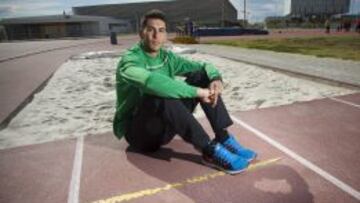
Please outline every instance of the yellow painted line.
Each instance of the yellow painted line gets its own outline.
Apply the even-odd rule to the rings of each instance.
[[[251,171],[261,167],[266,167],[264,166],[270,165],[277,162],[277,161],[281,160],[281,157],[277,157],[277,158],[270,159],[262,161],[260,161],[256,163],[252,164],[248,167],[247,171]]]
[[[226,173],[221,171],[213,173],[211,173],[200,176],[196,176],[191,178],[189,178],[181,182],[169,184],[165,185],[166,186],[151,189],[147,189],[135,192],[129,193],[124,194],[116,196],[101,200],[94,201],[93,203],[116,203],[128,201],[132,200],[146,196],[154,195],[161,192],[170,190],[170,189],[183,187],[187,185],[203,182],[222,176],[226,175]],[[250,165],[246,171],[250,171],[263,167],[270,165],[275,163],[281,159],[280,157],[276,158],[275,158],[258,162]]]

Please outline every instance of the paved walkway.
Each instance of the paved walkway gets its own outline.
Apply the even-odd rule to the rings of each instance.
[[[75,39],[69,40],[71,39],[57,40],[44,40],[26,41],[22,41],[8,42],[0,43],[0,62],[11,60],[21,57],[47,52],[56,50],[72,48],[81,46],[85,45],[98,44],[100,43],[104,45],[109,45],[111,40],[107,37],[100,37],[98,38],[89,38],[91,39],[83,38]],[[135,41],[133,40],[139,36],[133,35],[127,35],[123,36],[119,35],[118,40],[119,45],[127,47]]]
[[[156,153],[144,155],[130,149],[124,139],[119,142],[111,132],[100,135],[90,136],[0,150],[0,202],[14,203],[19,202],[105,202],[250,202],[266,202],[270,203],[289,202],[309,203],[325,202],[354,203],[360,201],[360,161],[359,157],[360,127],[358,123],[360,116],[360,94],[317,100],[289,105],[235,113],[232,116],[234,123],[230,130],[245,145],[258,151],[260,164],[281,156],[281,160],[235,176],[228,175],[202,165],[200,155],[192,146],[177,138]],[[199,121],[211,135],[209,122],[203,119]]]
[[[99,38],[95,39],[91,39],[71,40],[48,40],[32,41],[28,41],[6,42],[0,44],[0,62],[11,60],[17,58],[36,54],[44,52],[68,48],[73,47],[94,43],[105,42],[105,38]]]
[[[342,60],[330,58],[321,58],[310,56],[295,54],[283,53],[253,49],[249,49],[217,45],[192,45],[191,47],[195,48],[200,52],[218,56],[263,67],[270,68],[275,70],[289,72],[332,81],[350,85],[353,86],[360,87],[360,62],[346,60]]]

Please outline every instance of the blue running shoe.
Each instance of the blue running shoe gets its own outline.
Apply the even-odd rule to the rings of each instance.
[[[250,162],[256,158],[257,157],[257,153],[252,150],[246,148],[240,145],[233,135],[229,135],[229,138],[225,140],[222,144],[231,152],[245,159],[249,162]]]
[[[249,164],[246,160],[242,158],[237,155],[232,153],[219,143],[217,143],[212,145],[213,149],[212,156],[208,156],[204,154],[203,155],[203,163],[208,166],[221,170],[229,174],[236,174],[242,172],[246,170]]]

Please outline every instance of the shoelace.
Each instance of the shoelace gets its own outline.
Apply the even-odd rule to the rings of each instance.
[[[215,156],[215,160],[216,160],[223,166],[229,167],[232,159],[233,159],[233,154],[232,156],[231,152],[227,151],[228,150],[222,149],[220,147],[220,149],[216,151]]]
[[[224,143],[226,145],[230,151],[234,152],[238,152],[238,150],[242,150],[244,148],[240,145],[235,141],[234,141],[232,137],[228,139],[230,139],[228,142]]]

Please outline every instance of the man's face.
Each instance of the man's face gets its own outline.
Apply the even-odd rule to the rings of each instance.
[[[148,52],[158,52],[158,51],[163,45],[166,42],[167,38],[166,26],[165,22],[160,19],[151,19],[151,18],[147,20],[147,24],[145,28],[141,31],[140,36],[144,42]]]

